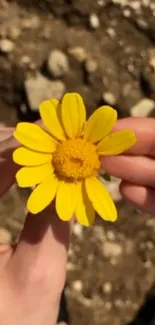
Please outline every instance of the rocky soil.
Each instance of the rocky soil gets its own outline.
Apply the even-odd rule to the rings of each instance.
[[[16,0],[0,0],[0,124],[13,125],[19,120],[33,121],[38,118],[38,105],[42,100],[52,97],[61,98],[65,91],[77,91],[83,96],[88,109],[88,115],[99,105],[108,104],[116,108],[120,117],[131,116],[155,116],[155,0],[145,0]],[[113,179],[111,183],[106,183],[114,198],[117,203],[120,214],[119,221],[113,225],[97,220],[95,226],[89,229],[83,229],[80,225],[75,225],[69,253],[67,285],[66,290],[72,325],[79,325],[79,316],[81,325],[126,325],[134,319],[136,314],[143,302],[147,293],[154,284],[155,248],[155,221],[151,216],[145,215],[137,211],[127,203],[122,201],[118,191],[119,180]],[[25,191],[21,192],[14,186],[8,194],[0,202],[0,242],[6,242],[11,240],[16,241],[22,228],[24,220],[24,202],[27,195]]]

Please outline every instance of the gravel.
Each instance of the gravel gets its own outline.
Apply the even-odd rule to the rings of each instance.
[[[56,50],[51,51],[48,58],[47,64],[47,68],[49,73],[52,77],[57,78],[61,77],[67,74],[69,70],[69,64],[67,56],[62,52],[62,51],[54,49]]]

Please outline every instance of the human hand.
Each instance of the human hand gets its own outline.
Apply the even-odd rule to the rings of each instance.
[[[103,158],[103,169],[108,173],[114,176],[121,178],[122,180],[120,187],[121,194],[132,203],[135,207],[153,215],[155,215],[155,204],[154,206],[155,198],[155,119],[151,118],[134,118],[130,117],[125,119],[119,120],[116,127],[117,130],[128,128],[134,131],[136,135],[137,141],[136,145],[128,151],[125,155],[121,155],[113,157],[107,157]]]
[[[70,224],[59,221],[51,207],[36,216],[28,214],[25,225],[18,244],[15,248],[8,245],[0,245],[0,324],[3,325],[55,325],[57,319],[61,294],[64,286],[66,274],[67,251],[70,235]],[[14,182],[14,178],[17,168],[10,158],[10,154],[17,144],[12,137],[13,128],[0,128],[0,197],[5,194]]]

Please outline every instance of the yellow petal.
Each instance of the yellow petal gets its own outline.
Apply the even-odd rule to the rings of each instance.
[[[103,219],[109,221],[115,221],[117,218],[117,211],[113,201],[110,195],[105,187],[101,182],[100,180],[95,177],[90,178],[86,179],[85,184],[87,193],[89,198],[92,203],[93,206],[96,211],[101,217]]]
[[[108,106],[103,106],[99,108],[91,115],[86,124],[84,132],[84,139],[85,139],[94,143],[99,141],[103,138],[109,134],[109,133],[113,128],[116,122],[117,118],[117,111],[112,108]]]
[[[16,129],[14,133],[14,136],[21,144],[30,149],[41,152],[50,153],[54,151],[55,151],[56,145],[56,144],[50,135],[44,131],[41,127],[35,124],[30,123],[26,122],[20,122],[22,123],[18,123]]]
[[[53,200],[55,197],[58,185],[58,181],[54,175],[53,175],[48,179],[47,179],[42,183],[37,186],[33,191],[29,198],[27,203],[27,207],[28,209],[31,213],[36,214],[40,212],[46,208]]]
[[[110,156],[111,155],[116,155],[121,153],[133,146],[136,142],[136,138],[135,133],[129,130],[121,130],[111,134],[102,140],[97,146],[97,150],[100,155]]]
[[[52,160],[52,156],[51,154],[41,153],[35,152],[26,148],[22,147],[18,148],[13,152],[13,161],[18,164],[24,166],[36,166],[48,163],[49,162]]]
[[[62,112],[62,121],[66,134],[71,138],[77,137],[81,135],[86,118],[86,112],[84,104],[82,98],[79,94],[75,93],[67,93],[63,98],[61,108]]]
[[[39,108],[41,117],[48,131],[55,137],[60,140],[65,140],[65,135],[64,131],[60,122],[60,113],[61,105],[60,105],[58,100],[54,99],[50,99],[52,100],[47,100],[41,103]]]
[[[53,169],[51,164],[47,164],[43,165],[34,167],[24,167],[22,168],[17,172],[16,177],[17,182],[20,187],[30,187],[40,183],[45,179],[50,176],[52,175]]]
[[[61,220],[66,221],[70,220],[72,217],[75,211],[76,193],[76,187],[74,183],[72,183],[62,182],[64,181],[60,182],[57,192],[56,199],[56,210],[58,215]]]
[[[77,184],[76,199],[76,205],[75,212],[76,218],[79,223],[84,226],[89,226],[93,224],[94,223],[95,215],[95,211],[90,200],[89,199],[85,188],[84,183],[79,183]]]

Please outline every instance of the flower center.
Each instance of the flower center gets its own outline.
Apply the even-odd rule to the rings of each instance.
[[[71,180],[82,180],[88,177],[96,175],[97,170],[101,167],[100,166],[99,155],[97,154],[95,145],[92,144],[80,138],[76,138],[78,139],[70,139],[65,141],[65,142],[58,144],[57,148],[53,155],[53,163],[55,170],[58,175],[58,176],[67,178]]]

